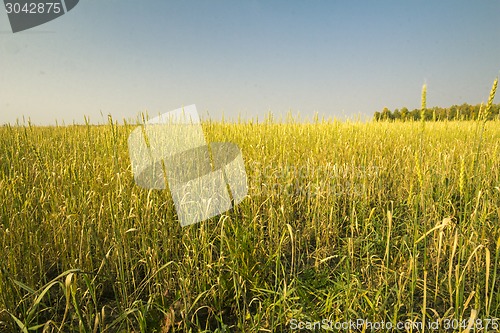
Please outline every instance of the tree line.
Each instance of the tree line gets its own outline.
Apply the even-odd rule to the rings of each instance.
[[[471,105],[465,103],[461,105],[454,105],[450,107],[437,107],[427,108],[424,113],[425,115],[425,120],[443,121],[444,120],[476,120],[480,116],[480,113],[485,111],[486,105],[483,106],[481,111],[481,104]],[[421,119],[422,111],[421,109],[414,109],[410,111],[409,109],[405,107],[391,111],[386,107],[381,111],[376,111],[374,114],[374,120],[378,121],[383,120],[400,120],[404,121],[419,120]],[[493,104],[487,118],[489,120],[500,119],[499,112],[500,114],[500,104]]]

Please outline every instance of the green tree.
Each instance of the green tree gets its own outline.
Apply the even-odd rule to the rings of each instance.
[[[381,119],[384,120],[391,120],[392,118],[392,114],[390,110],[386,107],[384,107],[383,111],[382,109]]]
[[[395,109],[393,112],[393,119],[399,119],[397,120],[401,119],[401,111],[400,113],[399,109]]]
[[[401,110],[401,118],[402,120],[406,120],[408,116],[409,113],[408,108],[404,107]]]

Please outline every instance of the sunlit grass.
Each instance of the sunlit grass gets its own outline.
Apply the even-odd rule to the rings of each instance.
[[[135,126],[110,123],[105,126],[34,127],[30,126],[3,126],[0,134],[0,331],[36,328],[50,332],[96,332],[243,331],[247,332],[287,330],[292,319],[311,321],[326,319],[339,322],[361,318],[377,321],[468,319],[474,309],[479,319],[500,317],[500,293],[496,281],[500,247],[500,124],[496,122],[403,122],[357,122],[319,121],[315,123],[231,123],[207,122],[203,124],[208,141],[234,141],[242,150],[248,176],[248,197],[231,211],[202,223],[180,228],[168,191],[145,190],[135,186],[128,157],[127,138]]]

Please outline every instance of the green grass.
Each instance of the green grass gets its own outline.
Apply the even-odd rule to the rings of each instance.
[[[500,317],[500,284],[496,282],[500,247],[500,122],[357,122],[319,121],[312,123],[267,123],[202,123],[209,142],[227,141],[235,143],[242,149],[248,176],[249,195],[240,205],[218,217],[181,229],[168,191],[145,190],[135,186],[128,157],[127,136],[136,126],[112,123],[105,126],[36,127],[30,126],[2,126],[0,135],[0,331],[91,332],[160,332],[211,331],[272,332],[288,330],[292,319],[304,321],[363,319],[388,322],[457,319]]]

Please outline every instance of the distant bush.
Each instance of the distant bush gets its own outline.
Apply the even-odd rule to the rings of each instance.
[[[465,103],[461,105],[453,105],[449,107],[433,107],[425,110],[425,120],[433,120],[437,121],[450,120],[477,120],[480,113],[481,104],[472,105]],[[378,121],[381,120],[400,120],[404,121],[419,120],[421,119],[421,109],[415,109],[410,111],[405,107],[391,111],[386,107],[381,111],[374,112],[374,120]],[[499,118],[500,104],[493,104],[489,113],[487,119],[491,120]]]

